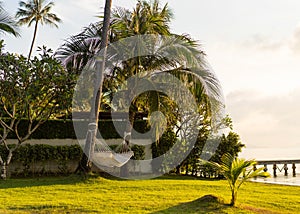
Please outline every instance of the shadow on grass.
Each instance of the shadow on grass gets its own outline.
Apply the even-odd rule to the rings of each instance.
[[[161,179],[166,180],[166,179],[175,180],[200,180],[211,181],[215,181],[224,180],[220,178],[205,178],[196,176],[186,175],[169,174],[164,175],[159,177],[153,178],[159,180]]]
[[[129,179],[121,178],[111,175],[108,173],[103,172],[99,173],[90,174],[88,177],[89,178],[100,178],[98,177],[104,178],[110,180],[120,181],[137,180],[195,180],[214,181],[219,181],[224,179],[218,178],[204,178],[195,176],[185,175],[167,174],[157,177],[151,178],[149,179],[152,175],[147,174],[141,175],[138,176],[136,180],[134,176],[133,177]]]
[[[129,181],[126,179],[122,179],[111,175],[106,173],[93,173],[86,175],[87,176],[76,174],[72,174],[68,176],[45,177],[25,178],[12,178],[5,180],[0,180],[0,189],[18,188],[27,187],[43,186],[60,185],[70,185],[78,183],[89,182],[90,179],[94,179],[101,178],[109,180],[122,181]],[[155,180],[204,180],[217,181],[220,179],[205,179],[197,177],[190,176],[176,175],[166,175],[159,177],[153,179]]]
[[[79,175],[72,175],[68,176],[48,177],[28,178],[19,178],[3,180],[0,180],[0,189],[19,188],[26,187],[43,186],[60,185],[64,185],[80,183],[85,181],[85,178]]]
[[[223,202],[225,201],[224,200],[212,195],[205,195],[205,196],[190,202],[182,203],[178,205],[162,210],[155,212],[152,214],[169,213],[197,213],[228,213],[224,210],[231,209],[233,208]]]

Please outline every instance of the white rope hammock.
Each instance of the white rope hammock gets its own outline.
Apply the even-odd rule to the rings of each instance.
[[[113,151],[109,151],[105,152],[94,152],[93,156],[92,157],[92,161],[97,164],[102,166],[109,167],[120,167],[127,163],[134,154],[132,151],[131,151],[124,153],[117,153]]]
[[[97,165],[108,167],[120,167],[127,163],[134,154],[126,143],[125,140],[127,136],[131,134],[132,133],[126,133],[125,131],[124,136],[125,134],[124,139],[121,145],[117,146],[117,147],[116,151],[120,150],[120,152],[116,152],[111,149],[107,144],[97,139],[95,140],[95,144],[94,151],[91,151],[90,157],[89,157],[91,161],[95,163]],[[126,148],[125,150],[119,148]]]

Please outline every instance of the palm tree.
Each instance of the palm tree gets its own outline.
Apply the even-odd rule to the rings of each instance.
[[[230,205],[233,206],[235,205],[237,197],[237,193],[240,187],[244,182],[256,177],[270,177],[270,174],[268,172],[264,172],[264,167],[259,168],[254,170],[254,166],[258,163],[254,160],[250,160],[240,159],[231,155],[231,154],[227,153],[226,152],[221,159],[221,163],[220,164],[215,162],[208,162],[210,165],[217,169],[221,173],[222,173],[227,180],[229,184],[231,191],[232,194],[231,201]]]
[[[53,13],[50,13],[53,5],[54,7],[54,2],[50,2],[48,3],[44,0],[28,0],[28,2],[20,1],[19,4],[20,8],[18,10],[16,14],[16,18],[19,18],[18,23],[20,25],[28,25],[29,28],[33,22],[35,24],[33,37],[28,57],[28,59],[30,59],[36,37],[38,25],[39,23],[48,25],[58,27],[57,23],[61,22],[61,19],[57,17],[57,15]]]
[[[20,36],[18,32],[18,29],[16,21],[8,14],[2,6],[2,2],[0,2],[0,33],[9,33],[14,35],[15,36]]]
[[[118,61],[118,54],[128,53],[139,51],[134,43],[130,44],[114,53],[108,52],[110,62],[115,64],[114,69],[105,75],[105,82],[115,83],[110,85],[110,92],[113,93],[123,90],[120,87],[125,80],[137,74],[145,77],[156,78],[158,70],[172,74],[181,79],[192,92],[199,105],[204,103],[203,94],[214,94],[215,98],[220,97],[221,92],[219,83],[207,65],[204,58],[205,54],[200,50],[197,43],[186,35],[176,35],[171,33],[169,25],[172,15],[167,4],[161,8],[158,1],[150,3],[146,1],[138,1],[133,11],[122,8],[117,8],[112,11],[112,16],[110,24],[109,41],[111,43],[133,36],[152,35],[157,35],[155,39],[148,37],[149,41],[141,41],[143,47],[148,50],[153,50],[153,55],[141,56],[136,56],[122,62]],[[101,40],[100,36],[103,29],[103,22],[98,22],[89,26],[81,33],[72,37],[57,50],[56,55],[70,70],[79,72],[93,57],[100,49]],[[162,110],[166,103],[170,102],[163,93],[158,93],[154,91],[150,91],[144,94],[143,99],[149,101],[142,104],[144,105],[137,105],[141,102],[139,98],[133,100],[132,105],[133,111],[130,111],[129,119],[132,124],[135,112],[142,106],[146,112],[150,113],[157,111]],[[124,91],[125,96],[132,95],[134,86]],[[131,126],[126,126],[126,132],[131,133]],[[168,107],[164,107],[164,111],[168,112]]]
[[[81,159],[79,164],[80,170],[86,173],[90,172],[92,167],[92,163],[89,158],[87,154],[89,154],[91,150],[95,147],[95,141],[96,134],[95,130],[97,130],[98,124],[98,119],[100,104],[100,100],[102,93],[102,88],[104,76],[105,62],[105,55],[104,53],[104,57],[98,66],[99,67],[99,71],[97,71],[97,78],[100,82],[95,82],[94,93],[94,104],[91,109],[90,112],[90,119],[89,123],[88,128],[84,152],[82,159]],[[101,41],[100,50],[106,48],[106,47],[108,43],[108,35],[110,20],[110,16],[111,10],[112,0],[106,0],[105,7],[104,11],[103,26],[101,37]],[[89,125],[92,124],[96,124],[96,129],[92,126]],[[92,133],[91,137],[89,134],[91,134]]]

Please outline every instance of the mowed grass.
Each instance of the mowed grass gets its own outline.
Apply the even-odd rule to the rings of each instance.
[[[226,180],[203,180],[186,177],[171,176],[148,180],[125,180],[107,179],[100,177],[92,177],[85,179],[75,175],[67,177],[24,179],[11,179],[4,181],[0,181],[0,213],[298,213],[300,210],[300,187],[287,186],[256,183],[249,182],[240,189],[238,197],[237,206],[233,208],[226,205],[230,200],[230,191]],[[206,200],[202,197],[211,194],[225,201],[221,202]]]

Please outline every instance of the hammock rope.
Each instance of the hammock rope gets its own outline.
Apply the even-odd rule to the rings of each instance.
[[[95,164],[107,167],[120,167],[127,163],[134,154],[130,149],[129,142],[128,138],[132,135],[131,134],[130,132],[124,132],[124,137],[122,143],[118,145],[115,151],[110,148],[106,143],[96,138],[95,139],[95,145],[93,149],[92,147],[90,152],[89,157]],[[95,136],[93,135],[92,135],[95,130],[89,130],[88,134],[91,136]]]

